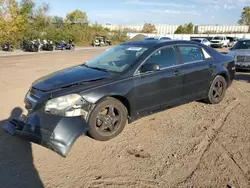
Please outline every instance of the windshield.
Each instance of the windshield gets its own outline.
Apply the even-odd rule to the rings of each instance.
[[[213,40],[223,40],[223,37],[214,37]]]
[[[115,47],[107,50],[86,63],[85,65],[91,68],[99,69],[101,70],[113,72],[118,72],[116,73],[122,72],[135,62],[143,53],[147,48],[137,46],[119,45]]]
[[[250,40],[246,41],[238,41],[233,48],[234,49],[250,49]]]

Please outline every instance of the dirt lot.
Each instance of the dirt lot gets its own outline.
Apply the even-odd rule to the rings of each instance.
[[[16,137],[11,137],[0,129],[0,187],[6,188],[19,187],[25,188],[54,187],[108,187],[117,188],[134,187],[138,188],[155,187],[240,187],[245,188],[250,187],[250,84],[250,73],[240,73],[228,91],[223,102],[217,105],[211,105],[195,102],[149,116],[127,126],[122,134],[113,140],[106,142],[98,142],[86,137],[78,139],[67,158],[62,158],[53,152],[35,144],[30,143]],[[62,68],[81,63],[104,50],[100,49],[93,50],[87,49],[82,51],[50,53],[44,54],[26,55],[0,58],[0,96],[2,100],[0,104],[0,125],[12,115],[21,114],[20,108],[24,109],[23,100],[24,96],[32,81],[42,76]]]

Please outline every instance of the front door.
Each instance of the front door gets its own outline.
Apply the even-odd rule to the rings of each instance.
[[[134,77],[135,92],[135,96],[133,104],[134,108],[137,113],[153,110],[166,105],[167,104],[171,104],[180,99],[182,95],[183,83],[183,78],[181,70],[179,64],[179,60],[178,60],[176,48],[172,46],[168,47],[162,48],[153,53],[146,61],[142,66],[150,63],[159,65],[159,71],[141,72],[140,68]]]

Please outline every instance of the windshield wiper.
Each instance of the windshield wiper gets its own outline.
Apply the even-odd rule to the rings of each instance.
[[[92,67],[85,64],[86,67],[93,69],[102,71],[107,72],[112,72],[109,70],[104,68],[96,67]]]

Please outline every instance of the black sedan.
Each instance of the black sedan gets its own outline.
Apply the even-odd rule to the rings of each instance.
[[[234,58],[230,56],[224,55],[207,46],[190,41],[172,40],[167,41],[161,40],[144,40],[142,41],[130,42],[119,45],[107,50],[91,60],[80,65],[72,67],[53,73],[34,82],[26,95],[25,100],[26,108],[28,111],[27,115],[23,115],[19,118],[7,122],[3,127],[10,135],[19,135],[29,140],[44,146],[58,153],[62,156],[66,157],[72,145],[79,136],[88,135],[96,140],[105,141],[113,138],[122,132],[127,122],[130,123],[146,115],[175,106],[193,101],[202,100],[212,104],[216,104],[221,102],[235,75],[235,65]]]

